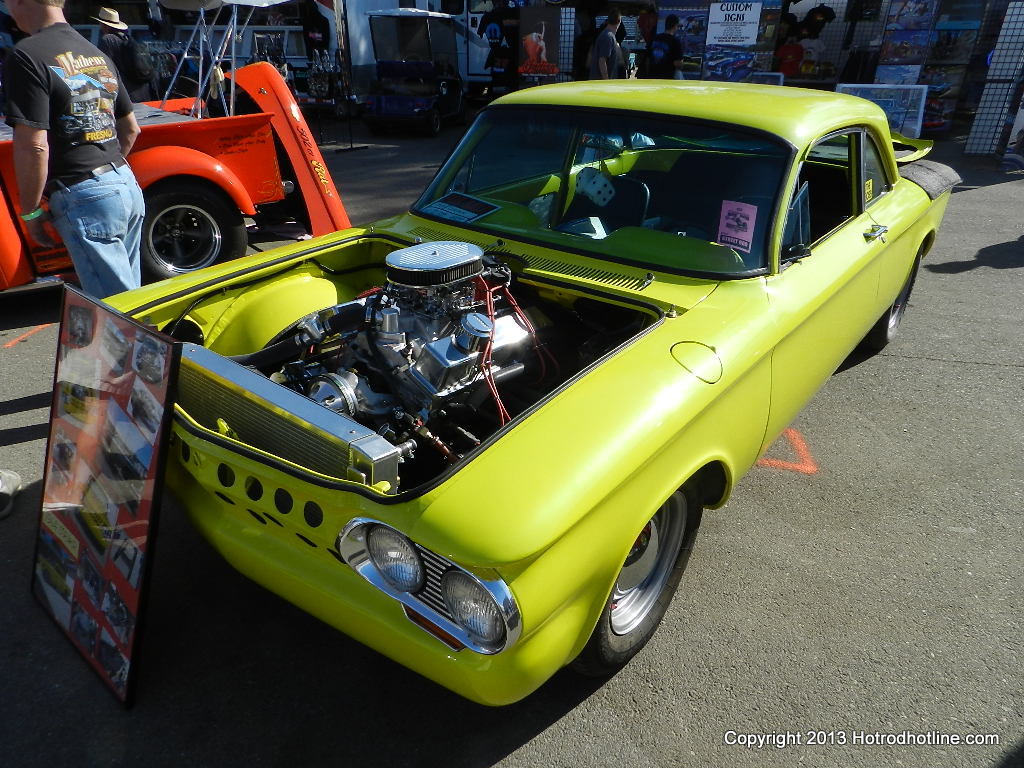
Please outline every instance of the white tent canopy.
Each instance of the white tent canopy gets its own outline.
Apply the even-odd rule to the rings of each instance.
[[[281,4],[291,0],[159,0],[161,6],[173,10],[198,12],[199,17],[164,96],[164,103],[168,99],[190,48],[196,41],[198,48],[199,76],[199,87],[192,112],[198,115],[201,109],[202,97],[215,71],[219,70],[220,64],[225,58],[230,43],[230,66],[233,71],[236,63],[235,41],[248,24],[256,8],[265,8]],[[221,38],[220,45],[215,48],[212,40],[213,32],[207,24],[205,11],[216,11],[212,24],[216,24],[222,6],[230,6],[230,20]],[[238,6],[248,7],[249,11],[240,30],[238,24]],[[205,46],[213,63],[204,75],[203,68],[203,52]],[[234,114],[235,100],[235,84],[232,78],[229,114]]]

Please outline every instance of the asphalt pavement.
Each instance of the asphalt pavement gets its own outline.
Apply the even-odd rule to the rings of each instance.
[[[0,466],[20,471],[27,485],[10,517],[0,522],[0,764],[7,766],[589,766],[932,766],[1007,768],[1024,764],[1024,535],[1024,461],[1022,457],[1024,366],[1024,175],[1001,173],[996,159],[962,157],[960,140],[945,140],[935,152],[965,178],[952,197],[937,244],[925,260],[898,339],[880,355],[852,355],[718,512],[707,512],[693,557],[662,627],[648,647],[615,678],[595,683],[564,672],[520,704],[493,710],[469,703],[365,648],[246,580],[227,566],[170,505],[162,515],[133,710],[123,710],[29,594],[56,344],[59,292],[0,296]],[[371,139],[360,126],[312,123],[354,224],[401,211],[413,200],[459,136],[455,127],[432,139],[405,134]],[[983,735],[985,745],[935,745],[954,736]]]

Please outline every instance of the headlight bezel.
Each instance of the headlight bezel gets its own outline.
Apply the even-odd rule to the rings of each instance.
[[[499,653],[515,644],[522,632],[521,615],[516,601],[507,584],[501,578],[487,579],[422,546],[391,525],[371,518],[355,518],[348,523],[338,535],[336,547],[341,559],[371,584],[451,635],[467,648],[482,655],[491,655]],[[496,607],[505,629],[504,637],[501,642],[490,643],[475,636],[451,615],[441,590],[441,579],[453,569],[466,576],[484,591]],[[369,555],[368,535],[374,526],[382,526],[407,541],[419,556],[424,568],[424,579],[421,588],[415,592],[402,591],[396,588],[380,571]],[[407,616],[407,620],[423,629],[421,625]]]

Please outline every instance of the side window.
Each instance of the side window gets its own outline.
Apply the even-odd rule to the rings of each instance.
[[[856,133],[845,133],[827,137],[813,146],[801,167],[793,203],[797,203],[799,195],[806,195],[806,204],[801,200],[799,206],[790,205],[790,216],[805,215],[807,220],[791,224],[787,218],[786,232],[809,231],[808,245],[823,238],[846,221],[857,215],[860,202],[854,195],[853,180],[858,177],[854,161],[857,156],[855,151]]]
[[[797,247],[808,247],[811,241],[810,237],[809,188],[808,182],[804,181],[800,185],[792,199],[788,208],[782,244],[783,248],[783,258],[787,258],[786,249]]]
[[[881,154],[878,149],[874,139],[869,133],[864,135],[864,167],[863,198],[866,206],[886,192],[890,187],[887,179]]]

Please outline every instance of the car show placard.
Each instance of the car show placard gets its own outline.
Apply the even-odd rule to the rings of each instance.
[[[72,288],[65,287],[45,469],[41,511],[31,591],[122,703],[130,704],[134,654],[138,647],[138,627],[152,552],[164,439],[170,411],[170,387],[178,349],[168,338],[120,314]]]
[[[756,43],[762,7],[762,2],[714,2],[710,4],[706,45],[739,46],[752,46]]]
[[[755,49],[757,43],[762,7],[762,2],[716,2],[710,4],[706,41],[705,56],[703,64],[704,79],[735,82],[745,80],[754,69]]]

